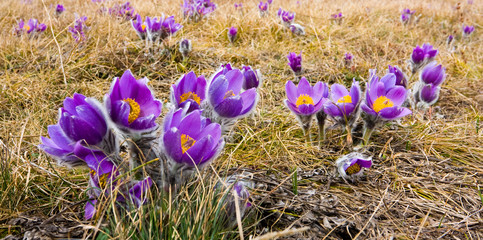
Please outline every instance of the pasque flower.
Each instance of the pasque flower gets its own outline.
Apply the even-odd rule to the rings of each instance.
[[[56,14],[60,15],[60,14],[64,12],[65,10],[64,6],[62,4],[58,4],[56,7]]]
[[[73,27],[69,27],[69,31],[74,39],[78,42],[85,39],[85,34],[84,30],[88,29],[85,23],[87,19],[87,17],[85,16],[83,16],[81,17],[76,18],[76,20]]]
[[[415,12],[416,11],[412,11],[409,9],[404,9],[401,13],[401,22],[404,24],[406,24],[410,23],[412,17]]]
[[[466,25],[464,25],[463,28],[463,35],[464,37],[468,37],[472,34],[475,29],[474,26]]]
[[[396,79],[396,80],[395,84],[399,86],[407,87],[407,77],[404,73],[398,66],[394,66],[388,65],[388,73],[392,73],[395,75]]]
[[[210,105],[213,106],[214,111],[221,117],[226,118],[236,118],[244,115],[250,112],[255,106],[257,96],[256,89],[252,88],[242,92],[242,88],[244,81],[244,75],[237,69],[225,71],[227,73],[219,72],[211,80],[208,90],[208,97]]]
[[[287,97],[285,103],[289,109],[297,115],[312,115],[316,113],[321,110],[325,101],[323,97],[324,92],[327,92],[327,84],[320,82],[318,82],[312,87],[306,78],[302,77],[297,87],[292,81],[288,81],[285,86]]]
[[[215,158],[224,146],[224,141],[221,137],[221,128],[219,124],[213,123],[201,116],[201,111],[197,109],[188,114],[186,109],[179,109],[176,111],[172,111],[165,117],[164,124],[163,147],[170,160],[180,165],[184,165],[190,167],[202,167]]]
[[[415,48],[413,50],[410,62],[413,75],[414,74],[421,68],[427,64],[433,61],[437,54],[438,54],[438,50],[434,49],[432,45],[431,45],[427,43],[423,44],[422,49],[419,45]]]
[[[304,27],[299,24],[295,23],[292,23],[289,27],[289,28],[294,35],[297,35],[302,36],[306,34],[304,29],[305,29]]]
[[[436,103],[439,98],[440,86],[444,81],[446,77],[445,70],[442,66],[434,62],[425,67],[422,71],[420,78],[420,82],[414,86],[413,90],[416,106],[420,108],[426,108]]]
[[[352,66],[353,62],[353,55],[350,53],[346,53],[344,56],[344,62],[346,67],[348,67]]]
[[[337,84],[333,84],[330,89],[330,100],[325,103],[323,108],[325,113],[333,118],[342,125],[350,125],[354,122],[357,115],[361,97],[361,92],[360,87],[358,82],[354,80],[351,87],[349,92],[343,85]]]
[[[445,79],[446,77],[445,70],[446,69],[441,66],[443,65],[439,65],[435,62],[432,63],[427,65],[423,70],[420,76],[420,80],[426,84],[441,85]]]
[[[124,72],[121,78],[114,78],[110,91],[104,98],[105,106],[110,117],[120,130],[128,134],[144,132],[149,132],[153,130],[157,127],[155,120],[160,115],[162,106],[161,101],[155,99],[153,93],[147,85],[149,79],[143,78],[138,80],[132,75],[131,71],[128,70]]]
[[[357,178],[363,174],[364,168],[370,168],[372,165],[372,157],[367,157],[357,152],[353,152],[348,154],[341,157],[336,161],[336,165],[338,169],[340,176],[346,179],[356,180]]]
[[[260,15],[262,17],[266,15],[268,11],[268,8],[269,4],[267,3],[265,3],[262,1],[261,0],[258,6]]]
[[[28,19],[30,20],[26,23],[21,19],[19,22],[18,26],[19,27],[15,28],[15,34],[19,35],[25,32],[28,34],[32,34],[45,31],[47,26],[46,25],[42,23],[38,23],[38,20],[36,19]]]
[[[295,17],[295,13],[294,12],[286,11],[281,8],[278,9],[277,15],[280,17],[282,24],[288,27],[293,23]]]
[[[251,66],[242,66],[242,73],[244,76],[243,89],[246,90],[253,88],[258,88],[261,84],[262,80],[262,76],[260,71],[259,70],[259,69],[254,70]]]
[[[210,1],[212,0],[184,0],[184,2],[182,6],[182,9],[184,17],[196,22],[200,20],[205,16],[209,14],[215,10],[216,8],[216,4],[212,2]]]
[[[288,61],[288,64],[296,76],[300,75],[302,72],[302,51],[298,56],[296,53],[292,52],[291,51],[287,57]]]
[[[233,27],[232,27],[228,29],[227,35],[230,42],[233,43],[235,40],[237,36],[237,32],[238,32],[237,28]]]
[[[147,31],[147,25],[144,21],[143,23],[141,16],[138,14],[134,17],[136,18],[131,19],[131,24],[138,35],[142,40],[146,39]],[[149,18],[148,16],[147,18]]]
[[[108,127],[106,119],[101,109],[100,104],[94,99],[86,97],[77,93],[71,98],[64,99],[64,106],[59,111],[59,119],[57,124],[48,126],[48,131],[50,138],[41,137],[42,144],[38,147],[43,150],[57,160],[59,165],[66,165],[72,167],[85,165],[84,161],[74,154],[74,146],[78,143],[88,146],[99,145],[107,133]]]
[[[192,49],[192,45],[190,40],[188,39],[184,39],[180,41],[179,46],[179,50],[185,60],[187,58],[189,53],[190,53]]]
[[[197,77],[194,72],[189,72],[188,74],[184,75],[180,78],[176,84],[172,85],[171,90],[171,102],[176,109],[185,107],[189,102],[189,106],[188,113],[196,109],[200,109],[201,104],[205,99],[206,86],[207,84],[204,76]]]

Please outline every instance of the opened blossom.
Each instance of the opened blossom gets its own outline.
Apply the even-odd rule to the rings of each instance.
[[[415,48],[413,50],[410,62],[413,75],[414,74],[427,64],[433,61],[437,54],[438,54],[438,50],[437,49],[433,49],[433,46],[427,43],[425,43],[421,48],[419,45]]]
[[[338,169],[340,176],[346,179],[355,180],[363,174],[364,168],[370,168],[372,165],[372,157],[368,157],[356,152],[351,153],[341,157],[336,161],[336,165]]]
[[[333,118],[338,122],[343,125],[345,125],[354,121],[357,114],[360,101],[361,97],[361,92],[360,87],[358,82],[354,80],[351,87],[349,92],[343,85],[337,84],[333,84],[330,89],[330,101],[327,101],[324,105],[324,112]]]
[[[26,23],[21,19],[18,24],[18,27],[15,28],[15,34],[20,35],[25,32],[25,33],[29,34],[33,34],[45,31],[47,27],[45,24],[41,23],[39,23],[37,19],[28,19],[30,20]]]
[[[324,103],[323,92],[327,90],[327,85],[321,82],[318,82],[312,87],[306,78],[302,77],[297,87],[292,81],[288,81],[285,86],[287,97],[285,103],[289,109],[293,112],[298,115],[312,115],[316,113],[322,109]]]
[[[171,101],[175,108],[184,108],[189,102],[189,108],[188,113],[196,109],[200,109],[201,104],[205,99],[205,95],[207,83],[204,76],[197,77],[194,72],[189,72],[188,74],[184,75],[180,78],[176,84],[172,85],[171,90]]]

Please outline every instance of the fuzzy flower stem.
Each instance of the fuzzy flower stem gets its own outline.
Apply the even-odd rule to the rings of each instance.
[[[347,142],[348,146],[352,146],[353,141],[352,137],[351,128],[349,124],[346,125],[347,137]]]
[[[375,128],[370,128],[366,126],[364,126],[363,137],[363,144],[366,145],[368,144],[371,136]]]
[[[316,116],[319,128],[319,132],[318,139],[319,146],[321,146],[321,142],[325,140],[326,139],[325,128],[325,124],[326,116],[325,112],[321,111],[317,113]]]

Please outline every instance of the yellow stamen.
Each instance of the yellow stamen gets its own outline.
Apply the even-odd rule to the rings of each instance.
[[[127,103],[128,103],[130,107],[130,111],[128,119],[129,124],[130,124],[136,120],[139,116],[141,111],[139,104],[133,99],[129,98],[123,99],[123,101]]]
[[[352,175],[357,173],[360,172],[361,168],[361,167],[358,163],[354,163],[351,167],[350,165],[346,170],[346,174],[348,175]]]
[[[31,29],[29,25],[24,25],[23,28],[27,31],[29,31]]]
[[[395,106],[394,105],[394,104],[391,100],[384,96],[380,96],[374,101],[373,106],[373,110],[377,113],[383,109],[386,108]]]
[[[181,142],[182,152],[183,154],[191,148],[196,142],[196,140],[195,140],[189,136],[185,134],[182,134],[181,137]]]
[[[302,94],[297,98],[296,105],[298,107],[303,104],[309,104],[314,105],[313,99],[308,95],[306,94]]]
[[[101,189],[104,189],[105,188],[107,184],[107,180],[109,176],[109,173],[105,173],[98,177],[98,182]],[[96,175],[96,171],[95,170],[91,170],[90,172],[92,176]]]
[[[226,92],[224,98],[225,100],[228,96],[229,97],[235,96],[234,92],[231,90],[230,90]]]
[[[347,95],[343,97],[338,100],[337,103],[352,103],[352,99],[350,95]]]
[[[197,94],[192,92],[187,92],[189,93],[185,93],[180,96],[180,103],[181,103],[189,99],[191,99],[195,101],[198,105],[200,105],[201,99]]]
[[[141,25],[143,32],[146,28],[146,25],[144,24]]]

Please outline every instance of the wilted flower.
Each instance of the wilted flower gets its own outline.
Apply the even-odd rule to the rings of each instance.
[[[76,20],[73,27],[69,27],[69,31],[72,35],[72,36],[77,42],[81,41],[85,39],[85,35],[84,30],[88,29],[87,28],[86,24],[85,26],[85,22],[87,19],[86,15],[81,17],[76,19]]]
[[[131,71],[128,70],[124,72],[121,78],[114,78],[109,93],[105,95],[104,100],[105,106],[109,115],[112,120],[123,133],[134,136],[130,137],[138,138],[137,134],[150,132],[156,129],[157,127],[155,120],[160,115],[162,107],[162,102],[155,99],[153,93],[147,85],[149,79],[143,78],[138,80],[132,75]]]
[[[237,69],[230,70],[225,73],[219,72],[211,80],[208,91],[208,99],[215,112],[221,117],[226,118],[238,118],[250,112],[255,106],[257,96],[256,89],[252,88],[242,92],[242,88],[244,81],[244,75]]]
[[[401,13],[401,22],[406,25],[407,24],[409,24],[415,11],[411,11],[410,9],[403,9],[403,11]]]
[[[266,15],[267,15],[268,11],[268,5],[270,4],[266,3],[265,3],[262,1],[261,0],[258,6],[260,15],[262,17]]]
[[[433,46],[427,43],[426,43],[424,44],[423,44],[422,48],[418,46],[414,48],[412,53],[410,62],[413,75],[414,74],[418,71],[418,70],[434,60],[435,56],[439,53],[437,49],[433,49]]]
[[[346,67],[351,67],[353,63],[353,55],[350,53],[345,53],[344,58],[344,62]]]
[[[237,36],[237,28],[233,27],[232,27],[228,29],[227,35],[229,40],[232,44],[234,42]]]
[[[259,70],[255,70],[250,66],[242,66],[242,73],[244,76],[243,89],[246,90],[247,90],[251,88],[258,88],[261,84],[262,78],[261,74]]]
[[[19,27],[15,28],[15,33],[16,35],[20,35],[24,32],[26,32],[28,34],[33,35],[33,34],[45,31],[47,26],[44,24],[40,23],[39,24],[37,19],[28,19],[30,20],[26,23],[21,19],[19,22],[18,26]]]
[[[305,29],[304,27],[298,24],[294,23],[290,25],[289,28],[293,34],[300,36],[302,36],[306,34],[304,29]]]
[[[475,29],[474,26],[464,25],[463,28],[463,37],[468,37],[472,34]]]
[[[180,41],[179,48],[179,50],[185,60],[187,58],[189,53],[190,53],[192,49],[192,45],[190,40],[188,39],[182,39],[184,40]]]
[[[212,2],[210,1],[212,0],[184,0],[184,4],[182,5],[183,15],[185,16],[183,17],[196,22],[200,20],[205,16],[209,14],[215,10],[216,8],[216,4]]]
[[[255,184],[251,181],[244,179],[244,176],[236,175],[232,175],[217,183],[215,187],[221,190],[229,189],[229,192],[223,198],[223,207],[227,223],[230,226],[236,224],[236,218],[237,204],[239,209],[240,217],[243,218],[245,214],[247,209],[251,206],[249,199],[250,194],[247,188],[253,188]]]
[[[195,110],[188,114],[184,108],[178,110],[169,112],[164,121],[163,147],[170,160],[179,165],[183,165],[189,167],[196,167],[201,168],[207,164],[219,154],[224,145],[224,141],[221,137],[221,128],[219,124],[215,123],[211,123],[201,116],[200,110]]]
[[[190,102],[188,112],[191,112],[197,109],[200,109],[201,104],[205,99],[206,86],[207,84],[204,76],[197,77],[194,72],[189,72],[188,74],[184,75],[179,79],[177,83],[171,86],[171,103],[174,105],[175,109],[184,108]]]
[[[396,82],[395,84],[399,86],[407,87],[407,77],[398,66],[394,66],[388,65],[388,73],[392,73],[394,74],[396,78]]]
[[[65,10],[64,6],[62,4],[58,4],[56,7],[56,14],[60,15],[60,14],[64,12]]]
[[[94,99],[88,98],[76,92],[72,98],[67,97],[64,101],[64,107],[59,109],[59,119],[57,124],[48,126],[48,133],[51,139],[41,137],[42,144],[38,147],[43,150],[51,156],[56,159],[59,165],[65,165],[71,167],[85,165],[85,162],[74,154],[74,146],[79,143],[90,146],[100,145],[108,131],[108,127],[106,119],[100,107],[100,104]]]
[[[372,157],[367,157],[357,152],[353,152],[348,154],[341,157],[336,161],[336,165],[338,169],[340,176],[346,179],[354,180],[363,174],[363,169],[372,167]]]
[[[134,8],[131,5],[129,1],[123,4],[119,5],[119,4],[114,5],[113,7],[109,9],[109,14],[115,16],[126,19],[126,20],[130,20],[134,18],[136,16]]]
[[[298,56],[296,53],[292,52],[291,51],[287,57],[288,59],[288,64],[296,76],[299,76],[302,72],[302,51]]]

